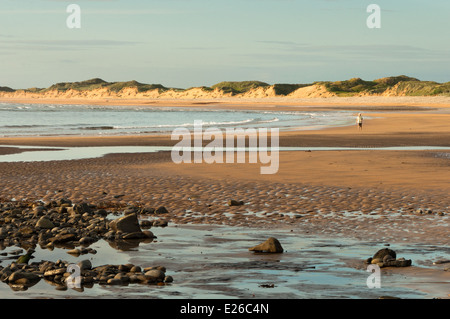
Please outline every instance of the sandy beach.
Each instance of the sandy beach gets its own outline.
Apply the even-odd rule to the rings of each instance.
[[[288,102],[282,108],[299,109],[308,105],[325,109],[340,108],[362,113],[370,111],[361,132],[354,126],[318,130],[281,132],[279,146],[326,147],[364,147],[368,150],[348,151],[296,151],[280,152],[279,172],[273,175],[259,175],[261,164],[174,164],[169,152],[130,154],[110,154],[104,157],[80,160],[25,163],[0,163],[0,185],[3,199],[48,201],[67,198],[74,202],[105,203],[119,205],[165,206],[169,212],[167,219],[172,224],[208,224],[267,229],[270,236],[270,229],[294,229],[299,232],[327,236],[394,243],[449,245],[450,187],[450,151],[425,150],[376,150],[375,147],[450,146],[450,116],[448,99],[362,99],[320,101]],[[146,135],[140,136],[0,138],[0,145],[58,146],[65,147],[175,145],[168,135]],[[248,102],[236,104],[225,101],[216,107],[232,107],[262,109],[280,107],[280,102],[262,100],[258,103]],[[434,270],[441,283],[450,281],[450,272],[440,268]],[[0,147],[0,154],[9,154],[20,151],[13,147]],[[165,101],[147,105],[187,105],[178,101]],[[240,206],[227,206],[230,199],[245,202]],[[193,106],[214,102],[206,101],[201,104],[197,101],[188,105]],[[423,275],[430,278],[430,269]],[[420,277],[420,271],[413,274]]]

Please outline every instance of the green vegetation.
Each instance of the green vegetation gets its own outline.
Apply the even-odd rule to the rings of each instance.
[[[392,86],[393,86],[400,82],[419,81],[418,79],[410,77],[403,75],[399,76],[397,76],[381,78],[373,81],[381,85]]]
[[[48,91],[55,90],[62,91],[66,91],[70,89],[79,90],[79,91],[90,90],[101,88],[109,84],[105,81],[101,79],[97,78],[89,80],[80,82],[64,82],[55,84],[46,89]]]
[[[423,81],[408,76],[400,75],[402,76],[388,77],[379,79],[372,81],[366,81],[359,78],[354,78],[346,81],[326,82],[315,82],[314,84],[324,85],[329,92],[333,92],[339,96],[352,96],[360,94],[380,94],[390,89],[399,94],[405,94],[411,96],[449,95],[449,87],[448,83],[440,84],[435,82]]]
[[[46,89],[46,91],[55,90],[64,92],[70,89],[81,91],[90,91],[96,89],[106,88],[114,92],[118,92],[125,88],[137,88],[138,92],[143,92],[155,89],[164,90],[168,89],[159,84],[146,84],[140,83],[136,81],[120,82],[107,82],[99,78],[95,78],[90,80],[78,82],[72,82],[58,83],[53,85]]]
[[[259,87],[266,87],[271,86],[268,84],[263,82],[257,81],[243,81],[239,82],[221,82],[212,86],[212,90],[217,88],[221,90],[225,93],[229,93],[236,94],[244,93],[252,89],[255,89]]]
[[[339,96],[351,96],[363,93],[363,92],[376,93],[380,93],[384,91],[387,87],[386,85],[382,83],[380,84],[374,81],[365,81],[359,78],[354,78],[349,80],[344,81],[328,82],[317,82],[314,84],[320,84],[324,85],[327,90],[336,94]]]
[[[105,87],[108,87],[111,91],[118,92],[125,88],[137,88],[138,92],[145,92],[151,90],[157,89],[161,91],[166,90],[168,89],[166,88],[160,84],[146,84],[140,83],[136,81],[129,81],[127,82],[117,82],[110,84]]]
[[[289,94],[300,88],[309,86],[312,84],[274,84],[274,86],[273,87],[276,95],[282,95],[284,96]]]
[[[434,96],[439,95],[450,96],[450,81],[442,84],[436,82],[426,81],[412,81],[410,82],[400,82],[397,87],[395,91],[399,93],[403,93],[409,96]]]
[[[32,93],[38,93],[43,92],[47,89],[43,88],[39,88],[33,87],[34,88],[29,88],[24,91]]]
[[[11,88],[7,87],[0,86],[0,92],[14,92],[15,90]]]

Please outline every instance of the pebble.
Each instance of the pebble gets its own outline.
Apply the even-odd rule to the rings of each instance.
[[[166,268],[161,266],[153,267],[148,267],[143,270],[139,265],[128,264],[124,265],[105,265],[93,267],[89,260],[83,260],[77,264],[81,269],[81,281],[82,285],[99,283],[109,285],[122,285],[131,283],[146,284],[157,284],[162,285],[173,282],[173,277],[166,274]],[[23,288],[29,287],[37,283],[43,278],[50,283],[66,285],[66,279],[71,275],[66,271],[69,264],[67,261],[57,260],[56,262],[48,261],[43,261],[23,266],[12,263],[4,268],[0,266],[0,280],[10,285],[19,285]]]

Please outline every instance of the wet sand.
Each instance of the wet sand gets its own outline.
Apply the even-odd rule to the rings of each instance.
[[[169,210],[168,221],[177,224],[213,224],[266,229],[269,237],[271,229],[287,230],[335,238],[351,238],[357,240],[408,244],[449,245],[450,187],[450,158],[441,152],[431,151],[368,151],[281,152],[278,175],[259,175],[260,164],[174,164],[168,152],[152,154],[111,154],[101,158],[66,161],[27,163],[0,163],[0,177],[1,197],[6,199],[47,201],[65,197],[75,202],[109,203],[122,205],[139,204],[155,207],[164,206]],[[419,145],[450,146],[449,115],[444,107],[437,110],[376,113],[370,115],[377,118],[366,121],[362,133],[354,127],[333,128],[317,131],[298,131],[281,133],[280,146],[410,146]],[[86,137],[0,138],[0,145],[69,146],[130,145],[173,145],[168,136],[123,136],[117,137]],[[245,205],[232,207],[227,204],[230,199],[243,200]],[[1,152],[11,152],[15,149],[3,148]],[[448,284],[448,271],[445,276]]]

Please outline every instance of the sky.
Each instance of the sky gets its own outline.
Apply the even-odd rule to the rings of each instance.
[[[211,86],[222,81],[238,81],[257,80],[269,83],[311,83],[315,81],[336,81],[359,77],[365,80],[372,80],[386,76],[407,75],[423,80],[450,82],[450,0],[242,0],[29,0],[0,0],[0,86],[7,86],[15,89],[37,87],[43,88],[59,82],[71,82],[99,78],[110,82],[135,80],[143,83],[161,84],[167,87],[187,88],[198,86]],[[366,21],[372,13],[366,10],[371,3],[380,7],[380,28],[369,28]],[[72,3],[80,6],[80,28],[69,28],[66,21],[73,14],[66,10]]]

